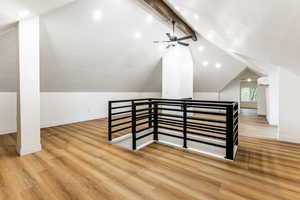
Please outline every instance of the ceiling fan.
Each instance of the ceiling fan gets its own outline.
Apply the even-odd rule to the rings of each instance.
[[[184,46],[189,46],[189,44],[181,41],[187,40],[192,38],[193,36],[189,35],[191,36],[186,36],[179,38],[175,35],[175,27],[176,21],[174,20],[172,20],[173,30],[173,34],[169,33],[166,33],[166,36],[167,34],[169,40],[165,41],[154,41],[154,43],[171,43],[169,44],[168,44],[166,48],[175,47],[177,43],[178,44]]]

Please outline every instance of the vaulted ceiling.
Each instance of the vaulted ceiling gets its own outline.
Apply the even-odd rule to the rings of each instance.
[[[41,90],[47,91],[161,91],[161,58],[166,50],[159,45],[153,44],[153,40],[165,40],[165,32],[170,32],[170,28],[165,21],[155,15],[139,0],[77,0],[67,5],[41,15]],[[195,64],[195,91],[218,91],[244,69],[246,65],[238,61],[200,36],[198,42],[194,43],[190,41]],[[6,52],[0,51],[0,68],[2,77],[9,77],[0,80],[0,90],[16,90],[16,78],[15,74],[17,62],[17,44],[16,29],[14,29],[0,37],[0,48],[5,49],[9,46],[12,50]],[[202,66],[205,61],[209,62],[207,66]],[[221,68],[216,68],[217,63],[221,64]]]
[[[261,65],[271,65],[285,67],[291,71],[300,75],[300,70],[299,63],[300,59],[298,53],[300,46],[300,42],[299,38],[300,32],[300,27],[298,21],[300,14],[300,1],[296,0],[263,0],[241,1],[229,0],[225,1],[215,0],[167,0],[172,6],[177,8],[177,12],[181,14],[197,31],[210,41],[224,50],[230,53],[236,53],[242,57],[246,57],[248,61]]]

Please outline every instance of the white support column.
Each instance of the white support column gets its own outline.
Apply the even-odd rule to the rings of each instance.
[[[168,51],[163,57],[162,68],[162,98],[174,98],[178,99],[183,98],[193,98],[193,65],[194,67],[192,55],[189,48],[187,47],[176,46]]]
[[[39,17],[34,17],[27,19],[25,19],[19,22],[19,67],[18,98],[18,113],[17,117],[18,125],[17,130],[18,134],[17,143],[17,149],[20,155],[24,155],[36,152],[41,150],[40,135],[40,75],[39,68],[40,70],[39,31]]]

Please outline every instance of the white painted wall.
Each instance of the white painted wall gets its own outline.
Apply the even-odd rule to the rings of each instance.
[[[221,91],[220,92],[220,100],[223,101],[233,101],[240,102],[240,79],[237,78],[232,81]]]
[[[90,120],[102,118],[107,117],[108,110],[108,100],[117,100],[139,98],[161,97],[161,93],[136,93],[132,92],[128,93],[98,93],[82,92],[80,93],[42,93],[41,98],[41,127],[49,127],[58,125],[71,123]]]
[[[277,126],[279,123],[279,74],[280,72],[278,67],[277,69],[270,73],[269,76],[270,84],[266,89],[266,100],[267,104],[266,111],[267,114],[266,117],[270,125],[272,125]]]
[[[300,143],[300,119],[299,117],[300,109],[299,105],[300,99],[299,87],[300,83],[300,77],[293,73],[285,69],[281,68],[280,70],[279,85],[280,92],[279,101],[279,139],[287,141]]]
[[[16,122],[17,118],[17,100],[16,93],[14,92],[1,92],[0,95],[0,134],[3,133],[7,133],[16,132],[16,128],[17,124]]]
[[[193,98],[193,72],[194,64],[190,49],[186,47],[176,46],[177,47],[170,48],[168,52],[163,56],[162,63],[162,98]]]
[[[266,95],[266,86],[258,85],[257,90],[257,114],[260,115],[266,115],[267,113]]]
[[[48,127],[65,124],[96,119],[107,117],[108,100],[132,99],[131,98],[161,97],[161,93],[150,93],[124,92],[108,93],[100,92],[96,93],[86,92],[54,92],[56,93],[48,92],[41,92],[41,127]],[[16,114],[17,96],[15,92],[7,93],[2,92],[0,95],[0,134],[3,134],[16,132]]]
[[[41,127],[49,127],[59,125],[102,118],[107,117],[108,100],[114,100],[135,98],[154,97],[160,98],[162,94],[157,92],[149,93],[142,93],[126,92],[122,93],[118,92],[113,93],[93,92],[95,93],[87,92],[41,92]],[[0,134],[3,134],[16,132],[16,120],[17,110],[16,112],[17,98],[15,92],[0,92]],[[194,98],[200,100],[218,100],[218,93],[204,92],[194,93]]]
[[[219,93],[217,92],[194,92],[194,99],[197,100],[201,100],[214,101],[218,101],[219,99]]]

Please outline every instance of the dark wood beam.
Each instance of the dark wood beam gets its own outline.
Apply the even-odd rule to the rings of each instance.
[[[176,27],[181,30],[184,34],[192,36],[194,41],[198,41],[197,40],[196,32],[180,17],[171,9],[169,5],[162,0],[141,0],[143,1],[153,9],[157,12],[168,21],[176,20]]]

